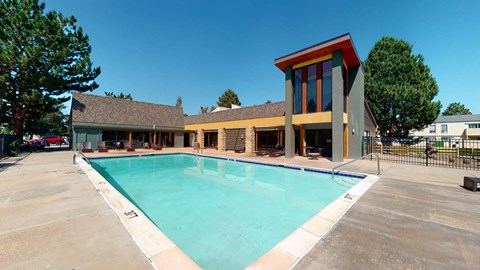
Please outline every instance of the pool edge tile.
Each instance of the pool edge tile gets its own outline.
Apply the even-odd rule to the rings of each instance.
[[[276,246],[293,255],[298,258],[300,258],[316,244],[320,238],[320,237],[307,231],[300,227],[300,228],[296,230],[291,234],[284,239],[279,243]]]
[[[321,238],[322,237],[327,233],[328,233],[331,228],[336,224],[332,221],[324,218],[320,216],[314,216],[309,220],[301,226],[301,228]]]
[[[288,269],[293,266],[298,259],[299,258],[282,249],[276,246],[263,255],[247,267],[244,269],[249,270],[283,270]]]
[[[171,270],[181,269],[184,270],[193,270],[202,269],[188,256],[179,248],[176,246],[161,253],[156,255],[151,258],[152,262],[158,269]]]

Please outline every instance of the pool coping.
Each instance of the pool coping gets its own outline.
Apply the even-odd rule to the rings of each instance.
[[[85,173],[109,206],[114,211],[137,245],[155,269],[202,269],[199,265],[185,253],[171,240],[139,209],[119,192],[81,157],[77,157],[76,162]],[[340,219],[379,178],[378,176],[365,174],[351,173],[341,173],[340,175],[358,178],[364,176],[360,181],[333,201],[272,248],[249,265],[245,269],[291,269],[326,235],[327,235]],[[324,169],[319,169],[306,166],[299,166],[282,163],[272,163],[251,161],[240,158],[236,159],[201,154],[197,156],[217,159],[279,167],[329,174],[330,172]],[[186,155],[193,155],[189,153],[180,152],[176,153],[140,154],[117,157],[101,157],[89,159],[102,159],[181,154]]]

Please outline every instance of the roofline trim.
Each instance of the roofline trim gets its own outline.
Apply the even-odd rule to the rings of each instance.
[[[324,48],[339,42],[347,40],[351,40],[351,38],[350,33],[345,33],[345,34],[338,36],[314,45],[308,47],[294,52],[275,59],[273,63],[277,64],[277,62],[282,62],[288,60],[293,56],[299,53],[308,53],[308,52]],[[358,59],[358,55],[356,51],[354,45],[353,47]],[[353,42],[351,42],[352,44],[353,46]]]

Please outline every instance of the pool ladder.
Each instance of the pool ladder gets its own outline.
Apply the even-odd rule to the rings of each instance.
[[[73,163],[75,166],[76,162],[76,156],[78,155],[82,156],[89,165],[91,165],[91,161],[89,160],[87,156],[80,152],[76,151],[75,151],[73,155]]]
[[[333,178],[335,174],[335,170],[339,168],[352,163],[359,160],[366,158],[366,157],[375,155],[377,159],[377,175],[380,175],[380,158],[378,154],[376,153],[372,153],[368,154],[350,161],[345,163],[343,163],[333,168],[331,172]]]

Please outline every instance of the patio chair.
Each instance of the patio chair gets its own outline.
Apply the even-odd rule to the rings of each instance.
[[[128,150],[126,151],[128,152],[135,151],[135,148],[132,147],[131,143],[126,141],[125,143],[124,141],[124,149]]]
[[[162,146],[160,145],[155,144],[157,143],[152,143],[151,145],[151,149],[158,150],[162,150]]]
[[[107,150],[106,145],[104,141],[101,141],[97,142],[97,149],[99,153],[102,152],[108,152],[108,148]]]
[[[91,142],[83,142],[82,153],[93,153],[94,151],[92,150],[92,146]]]

